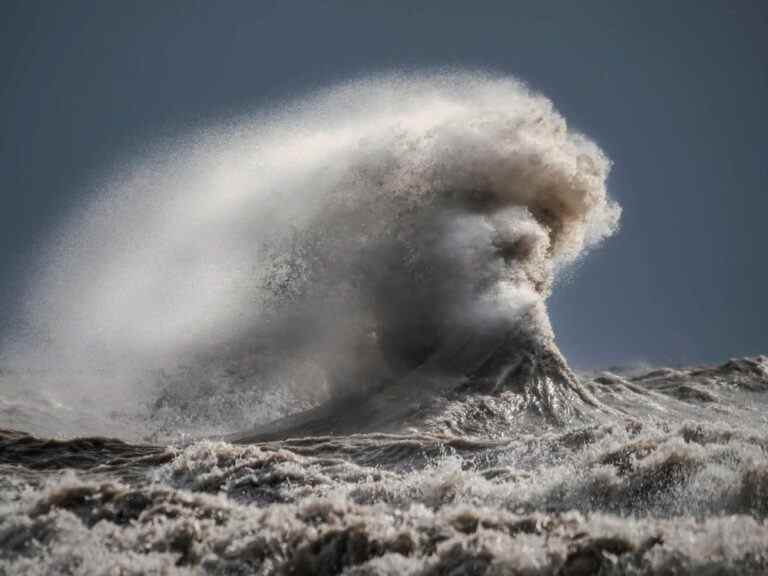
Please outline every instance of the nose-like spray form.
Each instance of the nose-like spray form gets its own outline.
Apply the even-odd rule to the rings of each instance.
[[[46,342],[18,345],[72,374],[68,394],[93,394],[96,389],[123,407],[136,399],[169,398],[205,374],[207,396],[288,382],[295,397],[342,397],[403,379],[420,370],[473,377],[493,364],[496,381],[504,371],[498,350],[523,346],[556,351],[544,304],[558,271],[616,231],[621,209],[607,197],[605,184],[610,162],[594,143],[570,130],[549,101],[513,80],[481,74],[447,73],[428,75],[394,75],[353,82],[269,114],[247,117],[170,144],[112,175],[92,202],[73,214],[51,246],[28,298],[28,320]]]

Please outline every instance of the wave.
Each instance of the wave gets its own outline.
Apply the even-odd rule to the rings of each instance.
[[[367,407],[341,429],[387,427],[396,413],[399,427],[415,412],[396,408],[425,404],[423,399],[479,391],[517,394],[521,413],[534,412],[555,420],[568,418],[591,399],[574,378],[555,345],[545,303],[560,272],[617,230],[621,210],[605,191],[610,162],[596,144],[570,129],[549,100],[514,80],[477,72],[384,75],[351,82],[270,112],[247,116],[163,145],[105,178],[91,201],[78,208],[58,232],[36,271],[25,306],[27,332],[6,339],[5,364],[39,370],[36,386],[63,403],[83,399],[98,414],[149,413],[173,429],[192,413],[221,425],[209,430],[229,432],[330,401],[332,407],[364,397]],[[338,409],[321,407],[320,421],[338,420]],[[327,423],[315,431],[330,432]]]
[[[446,573],[615,574],[766,574],[768,443],[764,422],[766,357],[731,361],[716,368],[658,371],[634,376],[602,375],[590,380],[613,403],[632,402],[619,396],[644,393],[662,404],[657,416],[626,425],[612,420],[585,427],[487,440],[435,434],[362,434],[305,438],[243,446],[204,440],[184,447],[137,446],[93,437],[58,442],[0,430],[0,573],[103,572],[106,566],[126,566],[129,573],[212,573],[433,574]],[[674,387],[698,386],[710,391],[716,402],[670,393]]]
[[[485,438],[422,431],[303,437],[245,445],[205,440],[182,446],[135,445],[105,438],[45,439],[0,429],[0,574],[70,572],[99,574],[115,566],[135,574],[243,573],[402,574],[483,573],[570,574],[766,574],[768,438],[764,416],[768,389],[768,356],[734,359],[717,366],[639,371],[626,369],[580,377],[580,383],[605,404],[632,410],[625,419],[602,418],[588,425]],[[476,423],[495,411],[492,405],[472,404],[497,397],[472,393],[453,407],[474,410],[468,419]]]

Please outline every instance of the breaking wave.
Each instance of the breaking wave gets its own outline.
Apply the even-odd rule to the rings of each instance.
[[[165,415],[167,427],[182,426],[180,413],[193,420],[190,429],[213,422],[205,432],[225,431],[402,382],[427,392],[435,381],[499,387],[516,375],[527,406],[554,417],[568,414],[572,403],[585,399],[556,349],[544,303],[559,272],[616,230],[621,209],[605,193],[610,162],[593,142],[569,129],[550,101],[513,79],[459,72],[428,75],[393,75],[352,82],[269,113],[247,116],[169,143],[113,173],[59,231],[35,277],[27,303],[28,334],[12,339],[8,362],[38,369],[36,382],[50,381],[46,396],[74,406],[81,397],[112,426],[110,414],[150,410]]]

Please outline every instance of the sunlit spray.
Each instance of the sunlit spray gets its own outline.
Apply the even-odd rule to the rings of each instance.
[[[595,143],[570,129],[549,100],[512,79],[476,73],[383,75],[349,83],[268,113],[248,116],[170,142],[115,171],[88,204],[74,211],[45,253],[26,300],[27,324],[36,338],[10,337],[5,356],[48,372],[43,379],[48,393],[67,402],[79,397],[99,397],[98,411],[140,411],[160,393],[184,399],[186,387],[205,381],[205,397],[216,396],[216,389],[285,389],[289,397],[314,403],[397,380],[427,364],[446,371],[467,372],[482,358],[482,350],[510,331],[555,347],[544,303],[559,272],[617,230],[621,210],[605,191],[610,162]],[[476,343],[461,365],[440,362],[441,350],[471,339]],[[242,413],[231,422],[249,418],[245,405]]]

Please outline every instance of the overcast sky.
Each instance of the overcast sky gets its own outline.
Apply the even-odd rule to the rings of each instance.
[[[583,262],[574,277],[559,287],[552,299],[553,320],[561,347],[574,364],[581,367],[638,361],[686,363],[768,352],[768,195],[767,191],[768,3],[759,1],[445,2],[133,1],[1,1],[0,6],[0,316],[3,326],[11,325],[30,262],[64,212],[85,194],[88,182],[159,139],[354,76],[384,70],[455,65],[494,70],[519,77],[551,98],[572,126],[594,138],[615,162],[609,189],[625,208],[622,231]]]

